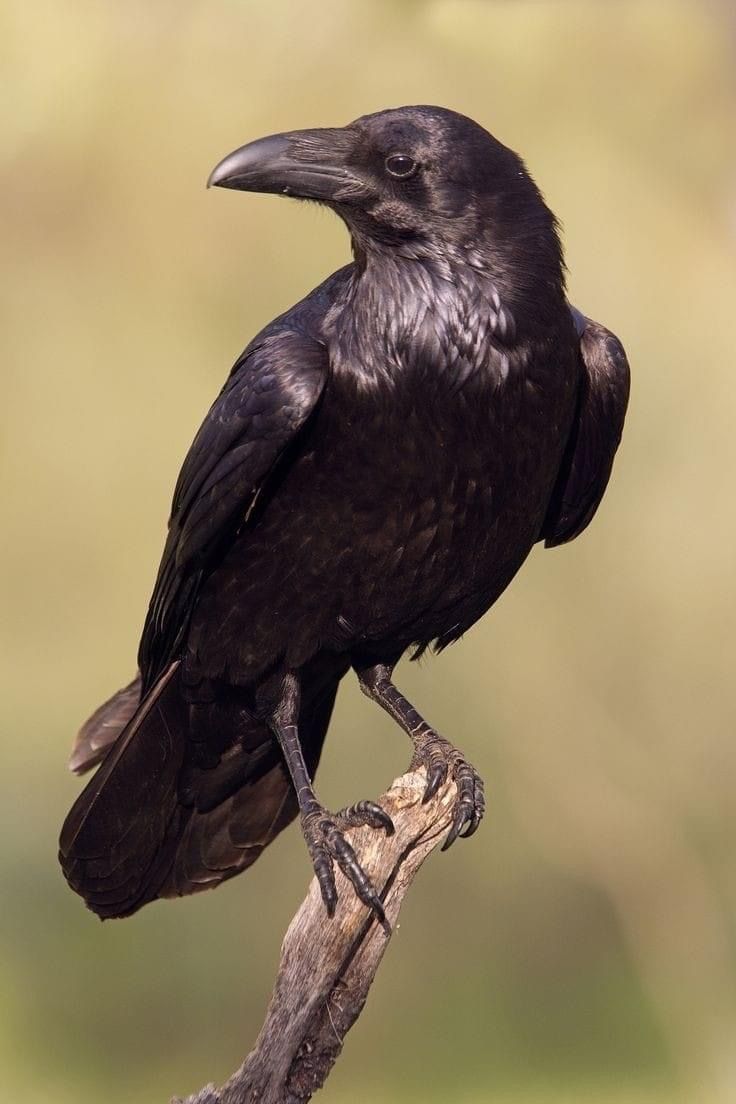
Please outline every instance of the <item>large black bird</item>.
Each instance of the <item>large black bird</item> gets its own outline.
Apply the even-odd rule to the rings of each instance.
[[[168,534],[139,649],[139,678],[98,709],[79,734],[70,765],[79,772],[103,762],[68,814],[60,840],[61,863],[70,884],[100,917],[127,916],[155,898],[187,894],[217,884],[247,868],[297,813],[329,914],[336,905],[334,862],[344,871],[361,899],[383,920],[381,901],[344,835],[345,826],[363,823],[391,833],[391,820],[377,804],[364,800],[334,815],[319,804],[312,783],[340,680],[352,667],[365,693],[391,714],[413,742],[413,764],[427,767],[426,800],[451,772],[459,791],[448,842],[476,831],[484,809],[482,782],[465,757],[420,717],[391,681],[394,666],[408,649],[442,648],[459,638],[497,600],[538,540],[551,547],[573,539],[588,525],[605,490],[622,430],[629,389],[628,363],[618,338],[568,305],[556,222],[519,157],[470,119],[438,107],[407,107],[362,117],[344,128],[306,130],[266,137],[234,151],[213,170],[210,185],[313,199],[333,209],[348,226],[354,259],[260,333],[240,356],[193,442],[175,488]]]

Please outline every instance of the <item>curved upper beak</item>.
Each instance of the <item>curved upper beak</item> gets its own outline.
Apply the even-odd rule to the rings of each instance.
[[[235,150],[218,163],[209,176],[207,185],[250,191],[289,195],[328,202],[343,202],[362,191],[361,180],[345,164],[356,139],[347,128],[326,128],[278,134],[259,139]]]

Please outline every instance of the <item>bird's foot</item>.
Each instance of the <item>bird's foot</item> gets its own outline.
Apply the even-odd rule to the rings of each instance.
[[[484,783],[472,765],[464,758],[463,754],[448,741],[435,733],[431,733],[417,748],[411,764],[413,769],[423,765],[427,773],[427,781],[422,803],[429,801],[449,777],[456,782],[457,790],[452,825],[441,850],[447,850],[459,836],[466,838],[472,835],[479,826],[485,811]]]
[[[317,803],[302,814],[302,830],[309,851],[324,903],[330,918],[334,915],[338,897],[334,873],[335,862],[352,885],[358,898],[373,912],[388,934],[390,930],[380,898],[372,882],[361,866],[353,848],[344,835],[344,829],[364,825],[383,830],[390,836],[394,831],[393,821],[376,802],[362,801],[333,815]]]

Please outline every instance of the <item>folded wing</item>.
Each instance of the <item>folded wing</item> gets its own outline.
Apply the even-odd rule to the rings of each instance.
[[[572,310],[579,336],[583,369],[575,421],[540,536],[545,542],[545,547],[553,547],[572,540],[584,530],[594,516],[608,483],[616,451],[620,441],[629,397],[630,381],[629,365],[623,347],[617,337],[602,325],[587,318],[573,308]]]
[[[198,432],[184,464],[175,489],[167,539],[143,631],[138,657],[144,695],[174,656],[180,644],[202,580],[212,562],[243,527],[260,488],[285,449],[292,445],[317,403],[327,376],[327,357],[325,347],[303,333],[278,328],[258,338],[241,357]]]

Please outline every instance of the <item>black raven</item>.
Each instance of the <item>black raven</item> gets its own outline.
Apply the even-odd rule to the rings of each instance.
[[[312,783],[340,680],[352,667],[364,692],[394,718],[413,742],[412,765],[427,767],[426,801],[451,772],[459,792],[447,843],[476,831],[484,810],[482,781],[465,757],[420,717],[391,681],[394,666],[407,650],[440,649],[459,638],[498,599],[538,540],[550,547],[573,539],[588,525],[605,490],[624,420],[629,388],[628,362],[618,338],[568,305],[557,224],[520,158],[473,121],[449,110],[423,106],[381,111],[340,128],[305,130],[263,138],[235,151],[216,166],[210,185],[317,200],[337,212],[349,229],[354,259],[262,331],[241,354],[196,436],[176,484],[168,534],[140,645],[138,678],[96,711],[77,738],[70,766],[79,772],[103,762],[68,814],[60,839],[60,861],[70,884],[101,918],[129,915],[154,898],[182,895],[213,886],[247,868],[297,813],[328,912],[336,907],[335,862],[381,921],[381,901],[343,833],[347,825],[366,824],[391,833],[391,818],[371,800],[331,814],[317,800]]]

